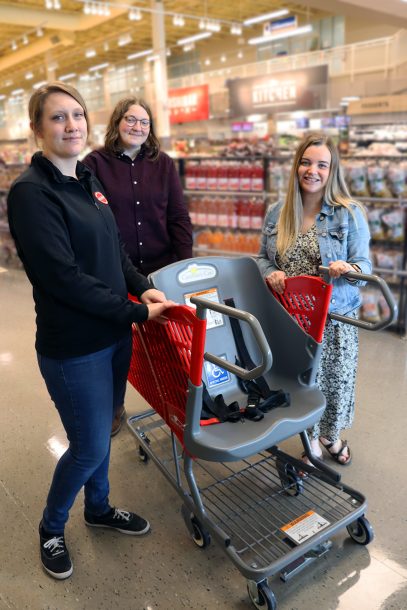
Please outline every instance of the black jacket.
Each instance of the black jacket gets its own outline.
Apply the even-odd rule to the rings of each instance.
[[[117,225],[105,198],[100,183],[82,163],[77,164],[78,180],[65,176],[47,159],[36,152],[29,167],[13,184],[8,195],[8,211],[10,230],[32,286],[37,316],[36,350],[41,354],[53,358],[65,358],[78,356],[104,349],[125,336],[133,322],[144,321],[148,316],[148,306],[133,303],[127,299],[127,292],[139,296],[152,285],[133,267],[119,240]]]

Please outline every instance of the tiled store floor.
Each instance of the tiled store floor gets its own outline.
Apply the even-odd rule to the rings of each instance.
[[[37,527],[56,460],[66,443],[63,430],[37,368],[34,347],[34,314],[30,287],[22,272],[0,272],[0,610],[209,610],[216,609],[245,610],[251,608],[244,579],[214,544],[205,550],[198,549],[190,540],[180,513],[180,498],[154,465],[138,462],[135,439],[125,427],[112,442],[111,499],[117,505],[141,511],[152,523],[152,534],[138,539],[107,531],[86,529],[82,514],[82,496],[78,498],[72,510],[66,534],[74,565],[73,577],[58,583],[44,573],[39,562]],[[285,585],[275,577],[270,583],[277,597],[279,610],[407,610],[407,341],[385,331],[377,334],[362,332],[357,397],[357,414],[354,428],[346,435],[352,447],[353,463],[341,471],[345,482],[367,495],[369,503],[368,515],[375,531],[375,539],[367,548],[353,544],[344,531],[335,536],[332,552]],[[129,415],[144,407],[144,403],[130,387],[126,401]],[[288,449],[299,452],[298,440],[291,440]]]

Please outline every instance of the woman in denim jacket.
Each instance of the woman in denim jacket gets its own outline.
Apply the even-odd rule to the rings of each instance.
[[[285,203],[278,202],[270,207],[264,222],[261,246],[257,261],[261,271],[273,289],[281,294],[285,289],[285,277],[299,275],[319,275],[318,270],[319,265],[327,266],[334,281],[329,311],[356,317],[356,311],[360,304],[359,288],[364,282],[347,280],[345,274],[350,271],[370,273],[369,244],[370,235],[365,213],[360,203],[352,200],[343,177],[337,150],[330,138],[318,133],[308,134],[296,150]],[[311,431],[311,444],[314,455],[321,457],[322,451],[320,443],[339,464],[348,465],[351,460],[351,452],[346,440],[340,439],[341,431],[351,427],[354,414],[354,399],[358,352],[358,332],[356,327],[328,319],[324,333],[323,346],[317,382],[327,401],[326,409],[320,421]]]

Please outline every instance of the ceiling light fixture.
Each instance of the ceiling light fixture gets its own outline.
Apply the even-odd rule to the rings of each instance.
[[[36,33],[37,37],[41,37],[45,34],[44,33],[41,27],[39,27],[36,29]]]
[[[181,39],[177,41],[177,45],[181,45],[181,46],[194,42],[208,38],[212,36],[212,32],[202,32],[202,33]]]
[[[152,48],[148,50],[146,50],[134,53],[127,56],[127,60],[131,60],[147,56],[151,55],[153,52]]]
[[[17,43],[13,40],[11,44],[11,49],[14,51],[16,51],[18,47]]]
[[[110,63],[106,62],[104,63],[103,63],[93,66],[89,68],[89,72],[92,72],[104,69],[108,67]]]
[[[33,73],[31,72],[27,72],[25,75],[25,79],[29,80],[33,78]]]
[[[126,45],[131,43],[132,42],[132,38],[130,34],[126,34],[121,36],[120,36],[118,40],[118,46],[121,47],[126,46]]]
[[[84,0],[83,12],[88,15],[110,16],[111,13],[110,8],[110,4],[107,2],[97,2],[93,0]]]
[[[253,38],[248,40],[248,44],[254,45],[263,43],[267,42],[271,42],[282,39],[286,38],[300,35],[312,32],[312,25],[307,25],[285,32]]]
[[[151,55],[147,57],[147,61],[151,62],[155,61],[159,59],[159,57],[156,53],[155,55]]]
[[[25,46],[26,45],[29,43],[29,39],[28,39],[27,35],[24,35],[22,38],[22,42]]]
[[[141,10],[137,8],[138,9],[131,9],[128,14],[128,16],[129,20],[134,21],[140,21],[142,18],[142,14]]]
[[[97,56],[95,55],[97,54],[95,49],[87,49],[85,53],[85,57],[90,58]]]
[[[270,20],[287,15],[290,11],[287,9],[283,9],[268,13],[251,18],[247,19],[243,21],[243,25],[248,26],[266,21]]]
[[[233,35],[241,35],[242,33],[242,29],[241,25],[237,24],[232,24],[232,26],[230,28],[230,33]]]
[[[179,15],[174,15],[173,18],[173,25],[179,27],[183,27],[185,24],[185,20],[183,16]]]
[[[75,73],[69,73],[61,76],[60,76],[58,80],[60,81],[64,81],[71,80],[78,75]]]
[[[23,93],[24,93],[24,89],[20,88],[19,89],[13,90],[11,93],[11,95],[19,95]]]
[[[45,0],[45,8],[48,10],[60,10],[61,8],[61,4],[60,0]]]

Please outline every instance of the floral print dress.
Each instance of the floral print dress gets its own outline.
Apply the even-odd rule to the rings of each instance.
[[[326,408],[319,423],[314,426],[310,432],[313,439],[322,436],[332,442],[337,441],[343,429],[347,429],[352,426],[354,415],[355,393],[355,386],[358,356],[358,329],[351,325],[327,319],[322,344],[322,353],[316,381],[318,386],[326,398]],[[315,223],[306,233],[299,235],[295,243],[283,257],[276,255],[276,261],[280,269],[284,271],[287,276],[308,275],[319,275],[318,270],[321,260]],[[356,317],[356,312],[351,312],[348,317]]]

